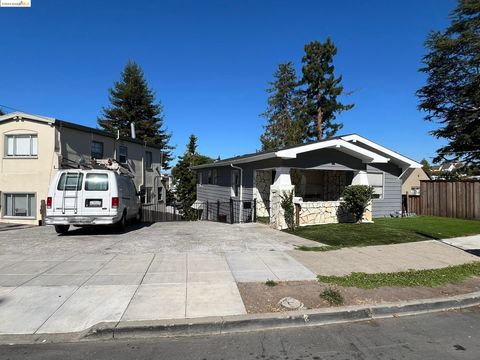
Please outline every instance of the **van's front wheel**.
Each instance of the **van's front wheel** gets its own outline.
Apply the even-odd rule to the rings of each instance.
[[[70,227],[70,225],[55,225],[55,229],[56,233],[61,234],[66,234],[68,231]]]

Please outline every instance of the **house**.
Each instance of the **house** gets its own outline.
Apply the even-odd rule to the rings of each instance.
[[[400,178],[402,181],[402,194],[416,195],[420,195],[420,181],[425,180],[430,180],[430,178],[422,168],[409,168],[401,174]]]
[[[348,215],[341,204],[341,195],[346,186],[353,184],[361,184],[373,186],[375,195],[370,208],[365,215],[365,219],[387,216],[401,210],[402,180],[400,175],[409,169],[422,168],[421,164],[387,148],[356,134],[352,134],[274,151],[259,152],[217,161],[213,163],[192,167],[197,173],[197,199],[195,206],[204,210],[202,216],[230,222],[243,222],[252,218],[252,212],[258,217],[267,217],[272,227],[285,228],[282,210],[280,205],[281,197],[285,191],[294,191],[297,210],[297,220],[299,225],[334,223],[350,220]],[[230,212],[221,204],[231,203]]]
[[[165,190],[162,184],[160,157],[160,146],[147,144],[140,140],[115,136],[104,131],[53,118],[19,112],[15,112],[0,116],[0,150],[3,154],[0,159],[0,222],[31,224],[38,224],[41,220],[41,202],[46,199],[51,180],[60,168],[77,168],[80,163],[89,163],[91,159],[110,158],[115,159],[126,166],[132,171],[137,189],[145,193],[144,202],[162,201],[165,197]]]

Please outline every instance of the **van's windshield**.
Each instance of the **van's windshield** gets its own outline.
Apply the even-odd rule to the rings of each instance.
[[[83,174],[81,173],[70,173],[66,172],[68,173],[62,173],[62,174],[59,180],[57,188],[59,190],[81,190],[82,186]]]
[[[107,191],[108,189],[108,174],[91,173],[86,175],[85,186],[85,190],[88,191]]]

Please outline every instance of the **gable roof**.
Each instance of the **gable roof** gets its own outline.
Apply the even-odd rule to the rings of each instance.
[[[73,129],[89,133],[97,134],[103,136],[112,138],[117,139],[115,135],[103,130],[74,123],[54,118],[31,114],[23,112],[13,112],[0,116],[0,122],[13,119],[14,120],[18,120],[25,119],[33,121],[42,122],[60,127],[64,127]],[[157,144],[147,143],[139,139],[133,139],[129,137],[124,137],[122,136],[118,139],[126,142],[135,143],[158,149],[162,149],[162,146]]]
[[[345,153],[360,159],[365,163],[386,163],[390,161],[398,163],[403,169],[421,167],[421,164],[371,141],[356,134],[351,135],[339,136],[310,143],[291,146],[277,150],[253,153],[234,157],[216,161],[217,162],[191,167],[194,169],[223,166],[234,164],[250,163],[255,161],[273,158],[291,159],[296,158],[298,154],[322,149],[331,148]],[[358,146],[355,142],[360,142],[366,145],[366,147]]]

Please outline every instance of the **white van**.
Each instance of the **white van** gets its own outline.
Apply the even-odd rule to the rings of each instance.
[[[115,224],[122,230],[125,226],[126,222],[131,220],[140,221],[141,217],[141,206],[139,197],[131,177],[119,174],[115,171],[104,169],[73,169],[59,171],[53,180],[48,192],[46,221],[46,225],[54,225],[57,233],[66,234],[71,226],[110,225]]]

